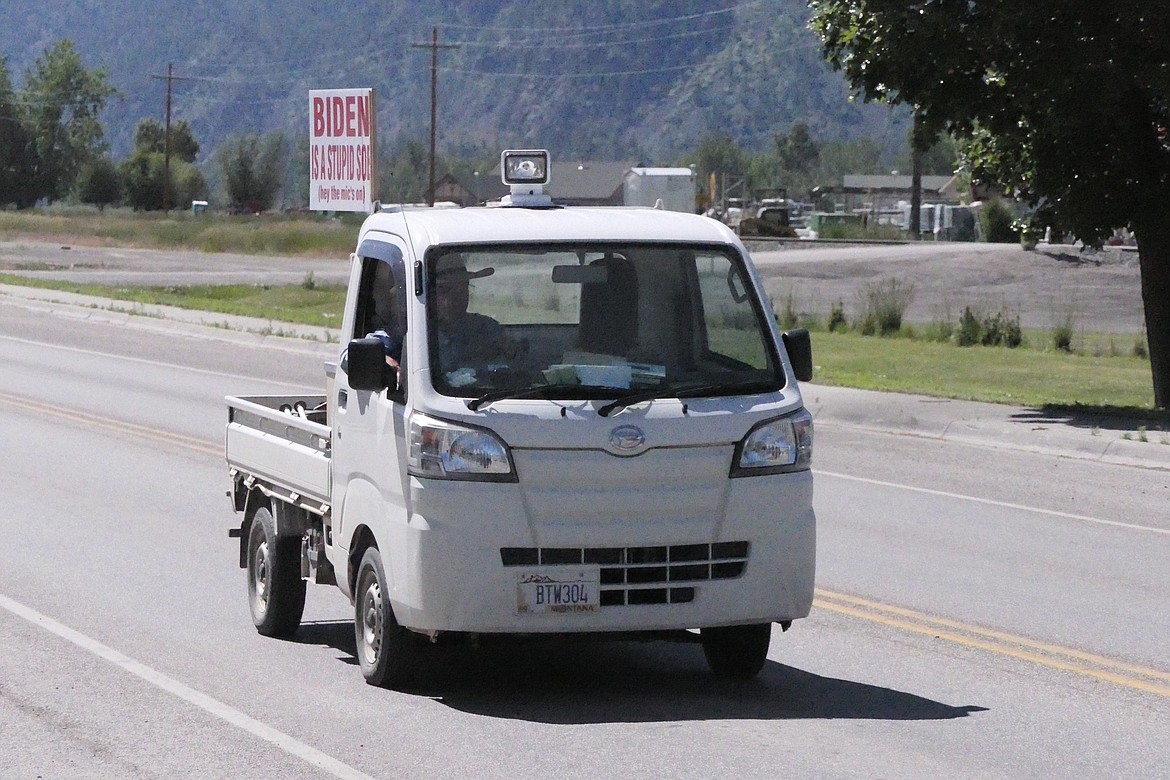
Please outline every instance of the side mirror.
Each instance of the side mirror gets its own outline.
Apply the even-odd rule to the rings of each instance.
[[[375,336],[352,340],[349,344],[347,350],[346,368],[349,385],[356,390],[378,391],[388,386],[387,373],[390,369],[386,362],[383,343]]]
[[[809,331],[803,327],[783,332],[783,341],[797,380],[802,382],[811,381],[813,374],[813,366],[811,342]]]

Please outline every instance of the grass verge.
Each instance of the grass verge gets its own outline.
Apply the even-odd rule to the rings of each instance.
[[[880,338],[852,332],[813,331],[814,383],[979,401],[1147,419],[1164,427],[1170,424],[1170,415],[1154,411],[1149,360],[1127,354],[1079,354],[1026,346],[1014,349],[979,346],[959,347],[952,343],[904,338]],[[35,279],[12,274],[0,274],[0,283],[45,288],[147,304],[155,304],[325,327],[339,327],[346,291],[338,285],[309,284],[281,286],[247,285],[153,287],[114,287]]]
[[[284,322],[336,328],[340,327],[346,292],[344,286],[319,284],[305,285],[207,285],[152,287],[112,287],[107,285],[81,284],[62,281],[31,279],[17,275],[0,273],[0,283],[57,290],[66,292],[144,304],[155,304],[216,313],[254,317]]]
[[[93,208],[74,206],[16,212],[0,211],[0,241],[33,240],[75,245],[110,246],[155,249],[187,249],[195,251],[345,257],[353,250],[353,240],[364,214],[348,214],[332,218],[317,214],[284,214],[245,215],[170,213],[136,213],[127,209],[109,209],[102,211]]]
[[[1153,410],[1153,395],[1149,361],[1132,355],[1085,355],[1025,347],[1012,349],[980,346],[960,347],[952,344],[896,338],[875,338],[852,333],[813,332],[814,381],[824,384],[1034,407],[1092,407],[1102,410],[1170,421]]]

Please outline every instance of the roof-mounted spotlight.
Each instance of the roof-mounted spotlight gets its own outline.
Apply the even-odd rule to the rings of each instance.
[[[552,205],[551,196],[544,193],[544,187],[550,180],[550,163],[548,150],[504,150],[501,156],[501,170],[502,182],[510,187],[511,193],[502,200],[502,205],[521,206],[539,206],[548,207]]]

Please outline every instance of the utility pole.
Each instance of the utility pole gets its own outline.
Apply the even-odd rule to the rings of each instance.
[[[152,75],[151,78],[160,79],[165,79],[167,83],[166,96],[164,143],[164,208],[169,214],[171,182],[170,171],[172,96],[172,83],[176,80],[191,80],[173,76],[173,63],[168,63],[167,76]]]
[[[432,27],[432,38],[430,43],[421,43],[412,44],[412,48],[429,48],[431,52],[431,93],[430,126],[429,175],[429,185],[427,195],[427,205],[433,207],[435,198],[436,119],[437,113],[437,53],[439,49],[455,49],[460,47],[455,44],[438,44],[437,27]]]

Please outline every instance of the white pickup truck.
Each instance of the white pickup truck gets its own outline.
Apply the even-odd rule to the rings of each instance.
[[[353,603],[358,661],[368,683],[387,686],[408,683],[428,642],[490,634],[646,636],[697,641],[716,675],[745,679],[756,675],[766,660],[774,622],[786,629],[811,608],[815,563],[811,422],[796,381],[812,377],[808,331],[781,332],[744,246],[726,226],[705,217],[647,208],[556,207],[542,191],[549,174],[545,152],[504,152],[502,166],[513,193],[497,207],[375,212],[363,224],[354,253],[337,362],[325,364],[325,395],[229,397],[226,448],[242,569],[246,567],[251,614],[261,635],[288,636],[300,626],[307,582],[335,585]]]

